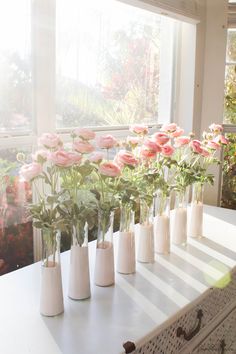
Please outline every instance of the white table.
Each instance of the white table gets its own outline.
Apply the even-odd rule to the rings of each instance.
[[[117,354],[122,352],[122,343],[128,340],[138,343],[143,343],[148,336],[180,314],[184,307],[200,297],[211,285],[212,281],[220,279],[225,272],[236,266],[236,211],[208,206],[204,206],[204,235],[207,237],[200,240],[191,239],[186,247],[172,246],[171,254],[167,256],[157,256],[155,264],[143,264],[137,263],[137,271],[135,275],[120,275],[116,273],[116,286],[102,288],[93,285],[93,262],[95,254],[95,242],[90,243],[91,287],[92,295],[91,299],[83,301],[74,301],[67,298],[69,252],[62,253],[62,261],[65,313],[53,318],[42,317],[39,313],[40,262],[0,277],[0,354],[9,354]]]

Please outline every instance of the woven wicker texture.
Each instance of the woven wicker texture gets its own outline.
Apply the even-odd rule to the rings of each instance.
[[[201,332],[206,325],[229,305],[236,301],[236,271],[233,272],[231,282],[223,289],[215,288],[211,289],[201,301],[187,312],[171,325],[156,336],[143,346],[136,349],[135,354],[174,354],[181,353],[181,348],[186,345],[186,340],[182,337],[178,338],[176,334],[177,328],[181,327],[187,331],[185,332],[191,331],[196,325],[197,310],[202,309],[203,313],[201,328]],[[236,324],[235,326],[235,338],[236,336]]]
[[[228,353],[236,354],[236,308],[211,334],[207,339],[200,344],[197,348],[192,351],[192,354],[213,353],[211,354]],[[224,340],[224,352],[222,346]]]

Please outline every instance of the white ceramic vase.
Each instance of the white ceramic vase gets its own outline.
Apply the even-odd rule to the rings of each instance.
[[[148,206],[145,200],[141,200],[140,203],[140,222],[137,228],[138,244],[137,256],[137,260],[140,262],[149,263],[153,263],[154,261],[154,243],[153,220],[153,208],[152,206]]]
[[[180,190],[176,192],[175,201],[175,205],[172,214],[171,237],[171,239],[173,244],[178,245],[185,245],[187,242],[187,205],[188,201],[189,189],[187,188],[184,190]]]
[[[61,267],[59,263],[55,263],[50,265],[47,267],[42,265],[41,270],[41,283],[40,306],[40,313],[45,316],[55,316],[60,314],[64,311],[63,298],[62,284],[61,273]]]
[[[72,239],[70,259],[69,282],[68,292],[68,296],[72,299],[77,300],[82,300],[90,297],[90,277],[89,266],[88,243],[88,227],[87,223],[82,223],[81,221],[76,223],[73,227]]]
[[[94,276],[95,285],[104,287],[113,285],[115,281],[114,268],[114,260],[113,237],[113,228],[114,212],[109,213],[106,211],[100,209],[98,216],[98,234],[97,241],[96,256]]]
[[[63,297],[62,280],[61,276],[60,253],[60,234],[55,232],[50,229],[43,229],[42,232],[42,255],[41,278],[40,305],[40,313],[45,316],[55,316],[61,314],[64,310]]]
[[[153,263],[154,261],[154,239],[153,224],[149,224],[145,225],[142,224],[138,225],[138,244],[137,259],[139,262],[148,263]]]
[[[120,225],[120,229],[119,233],[118,244],[117,263],[116,268],[117,272],[125,274],[129,274],[134,273],[136,269],[135,254],[135,245],[134,222],[134,213],[129,205],[121,205]]]
[[[91,296],[90,287],[89,261],[88,251],[88,247],[82,247],[78,245],[71,245],[70,265],[69,284],[68,292],[68,296],[72,299],[77,300],[81,300],[89,298]]]
[[[155,252],[161,254],[166,254],[170,252],[170,220],[169,216],[165,215],[158,215],[154,217],[154,225],[155,245]]]
[[[194,238],[199,238],[203,237],[203,185],[199,183],[195,183],[193,186],[192,196],[192,200],[190,210],[189,225],[188,232],[188,236]]]
[[[154,209],[154,215],[155,213],[154,222],[154,230],[155,248],[155,252],[159,254],[168,254],[170,251],[170,199],[162,190],[158,190],[155,196],[154,201],[155,208]]]

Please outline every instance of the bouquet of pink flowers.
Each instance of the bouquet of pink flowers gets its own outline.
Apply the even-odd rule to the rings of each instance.
[[[91,130],[84,128],[75,129],[71,135],[72,139],[71,144],[65,145],[57,134],[44,134],[39,139],[40,149],[33,156],[33,163],[25,164],[21,157],[22,166],[20,174],[24,180],[32,182],[37,193],[37,202],[30,207],[31,214],[34,219],[34,226],[40,228],[56,228],[61,229],[71,221],[76,223],[80,213],[80,206],[95,211],[99,208],[109,211],[119,206],[119,201],[123,204],[134,204],[141,199],[145,200],[150,204],[157,189],[162,190],[167,196],[172,188],[184,189],[189,185],[197,181],[201,183],[209,182],[213,184],[213,176],[208,173],[208,167],[218,162],[215,156],[217,151],[229,142],[222,134],[222,125],[212,124],[209,132],[203,132],[203,140],[195,140],[193,134],[184,135],[184,131],[174,123],[161,126],[161,130],[149,136],[149,128],[144,125],[136,125],[129,128],[134,136],[128,136],[125,141],[118,141],[112,135],[98,136]],[[115,148],[116,153],[113,159],[110,158]],[[88,214],[83,219],[83,224],[89,218]],[[70,218],[65,217],[67,212]]]

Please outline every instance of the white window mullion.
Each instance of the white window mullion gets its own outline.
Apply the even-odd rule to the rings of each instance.
[[[56,128],[56,124],[55,119],[56,115],[55,106],[55,101],[56,53],[56,31],[55,27],[56,23],[56,0],[32,0],[32,43],[33,89],[34,105],[33,110],[34,114],[35,130],[38,136],[45,132],[55,132]],[[42,251],[41,244],[41,235],[40,230],[34,228],[33,237],[34,261],[40,260]],[[33,189],[33,199],[36,199],[35,191]]]
[[[174,57],[175,53],[174,46],[175,46],[173,32],[178,30],[178,24],[172,22],[172,26],[168,25],[169,18],[163,18],[164,25],[162,27],[161,37],[160,58],[160,89],[158,106],[158,113],[159,117],[158,121],[162,123],[168,123],[173,120],[173,114],[174,106],[173,108],[174,93],[173,89],[175,85],[174,80],[175,74],[174,70],[175,66],[175,62]],[[165,44],[168,43],[168,46]],[[172,68],[172,70],[169,69]]]
[[[56,0],[32,0],[32,50],[33,72],[34,107],[35,129],[38,136],[44,132],[55,132],[55,74],[56,60],[55,56],[56,40],[55,32],[56,18]]]

